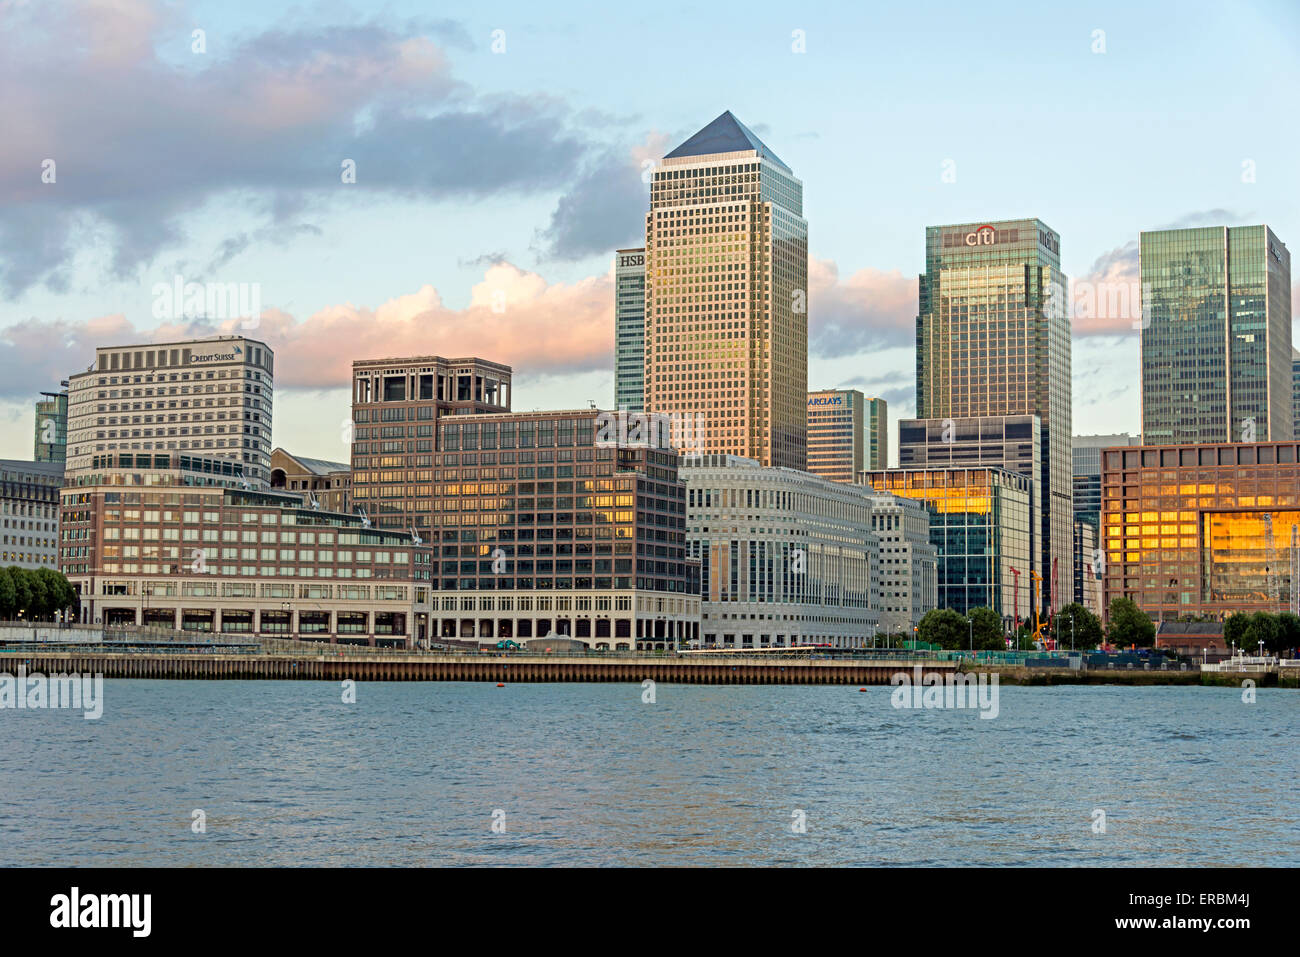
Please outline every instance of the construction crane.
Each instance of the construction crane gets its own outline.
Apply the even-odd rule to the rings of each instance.
[[[1047,623],[1041,619],[1037,602],[1033,602],[1034,628],[1031,636],[1034,646],[1043,650],[1053,650],[1048,647],[1049,641],[1043,635],[1043,630]],[[1038,594],[1041,595],[1043,577],[1031,569],[1029,573],[1033,581],[1039,585]]]
[[[1020,570],[1013,566],[1007,566],[1014,576],[1013,595],[1013,632],[1016,636],[1016,647],[1019,648],[1019,635],[1018,637],[1019,623],[1018,588],[1019,582]]]

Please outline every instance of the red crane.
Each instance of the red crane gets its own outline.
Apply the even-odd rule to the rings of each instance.
[[[1010,565],[1009,569],[1012,573],[1014,577],[1013,594],[1014,614],[1014,631],[1018,633],[1019,623],[1018,594],[1018,585],[1020,570]]]

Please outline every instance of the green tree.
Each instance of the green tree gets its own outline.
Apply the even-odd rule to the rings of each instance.
[[[6,620],[15,618],[17,609],[17,592],[13,578],[8,568],[0,568],[0,620]]]
[[[29,572],[15,565],[11,565],[7,569],[16,592],[14,617],[21,615],[25,618],[30,618],[31,608],[33,598]]]
[[[1288,612],[1278,615],[1279,634],[1277,650],[1291,650],[1300,648],[1300,617]]]
[[[993,608],[979,607],[971,610],[969,614],[973,627],[968,631],[967,644],[960,647],[968,647],[971,639],[969,631],[973,631],[973,643],[976,650],[1006,650],[1001,617]]]
[[[54,597],[50,593],[46,579],[40,575],[38,570],[24,570],[27,580],[30,595],[27,618],[33,620],[43,620],[49,616]]]
[[[1250,625],[1251,617],[1249,613],[1238,612],[1229,616],[1224,623],[1224,644],[1230,646],[1235,643],[1239,647],[1243,645],[1246,632]]]
[[[926,614],[918,624],[917,640],[935,645],[946,650],[954,650],[966,647],[967,637],[967,627],[965,617],[950,609],[933,609]]]
[[[1099,646],[1103,638],[1103,627],[1100,619],[1084,606],[1078,603],[1069,603],[1062,608],[1055,619],[1055,633],[1059,646],[1069,647],[1071,642],[1071,616],[1073,620],[1073,641],[1075,649],[1092,650]]]
[[[1281,628],[1276,616],[1261,611],[1251,615],[1246,629],[1242,637],[1242,643],[1247,653],[1257,653],[1261,642],[1266,651],[1276,651],[1280,646]]]
[[[1149,647],[1154,644],[1155,626],[1151,619],[1130,599],[1125,597],[1118,597],[1111,600],[1109,623],[1107,629],[1107,636],[1110,642],[1120,647],[1135,645],[1139,647]]]
[[[56,614],[69,608],[75,599],[75,591],[64,575],[59,572],[49,568],[40,568],[35,573],[36,577],[43,583],[46,594],[46,603],[44,617],[54,618]]]

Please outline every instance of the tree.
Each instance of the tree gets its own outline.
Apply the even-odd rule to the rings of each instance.
[[[1293,650],[1300,647],[1300,617],[1288,612],[1278,615],[1279,632],[1277,650]]]
[[[58,612],[68,609],[75,601],[75,591],[64,575],[50,568],[40,568],[35,573],[36,577],[42,581],[47,595],[47,600],[44,615],[53,618]]]
[[[15,618],[17,609],[17,592],[14,580],[10,568],[0,568],[0,620],[6,620]]]
[[[15,608],[14,617],[21,615],[29,618],[33,598],[28,574],[26,570],[12,564],[7,570],[15,588]]]
[[[969,616],[973,624],[972,630],[974,648],[980,650],[1002,650],[1006,649],[1001,616],[994,610],[987,607],[978,607],[970,611]],[[971,640],[969,631],[967,644],[961,647],[968,647]]]
[[[1073,619],[1073,641],[1076,648],[1090,650],[1099,646],[1103,638],[1103,627],[1100,619],[1084,606],[1078,603],[1069,603],[1062,608],[1055,619],[1055,633],[1059,646],[1071,642],[1071,616]]]
[[[917,636],[918,640],[935,645],[946,650],[954,650],[966,647],[967,639],[967,627],[965,617],[950,609],[931,609],[921,620],[918,626]]]
[[[1224,643],[1230,646],[1234,644],[1239,647],[1245,643],[1245,634],[1250,625],[1251,614],[1239,612],[1229,616],[1224,623]]]
[[[1261,611],[1250,615],[1248,624],[1242,636],[1242,641],[1245,649],[1258,651],[1261,641],[1265,650],[1274,651],[1280,647],[1281,628],[1276,616]]]
[[[1155,626],[1151,619],[1130,599],[1125,597],[1118,597],[1111,600],[1109,624],[1107,630],[1107,637],[1112,644],[1121,647],[1131,645],[1148,648],[1154,644]]]

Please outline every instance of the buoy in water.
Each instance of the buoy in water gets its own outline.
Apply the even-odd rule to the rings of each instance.
[[[498,683],[497,686],[499,688],[505,687],[504,683]]]
[[[860,693],[862,693],[867,692],[868,688],[863,687],[859,689]]]

